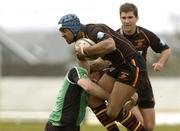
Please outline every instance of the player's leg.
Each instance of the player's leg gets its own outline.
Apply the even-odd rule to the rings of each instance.
[[[137,106],[138,102],[138,95],[136,92],[131,98],[131,99],[126,102],[124,106],[125,109],[132,112],[140,122],[144,125],[143,118],[140,110],[138,104]]]
[[[139,108],[137,104],[136,106],[132,107],[133,108],[129,111],[131,112],[135,115],[138,120],[139,121],[143,124],[141,125],[144,125],[144,122],[143,117]]]
[[[123,108],[127,110],[128,111],[132,112],[133,116],[134,114],[138,121],[139,121],[143,124],[141,125],[145,125],[143,123],[143,118],[141,113],[137,104],[138,99],[138,95],[136,92],[131,98],[131,99],[126,102]],[[131,130],[126,129],[129,131]]]
[[[155,126],[155,109],[154,108],[150,108],[144,109],[146,108],[142,109],[144,108],[139,109],[141,110],[141,113],[143,117],[144,123],[144,125],[148,131],[153,131],[153,130]]]
[[[119,82],[115,82],[114,86],[109,99],[107,109],[108,107],[108,111],[107,112],[110,117],[115,118],[116,118],[119,113],[123,108],[124,105],[130,98],[135,92],[136,91],[135,88],[133,88],[130,86],[126,84]]]
[[[99,105],[93,108],[91,108],[94,113],[95,114],[97,118],[105,128],[109,131],[119,131],[119,129],[117,125],[114,120],[115,119],[111,119],[107,114],[107,107],[105,102],[104,102]]]
[[[47,122],[44,130],[47,131],[63,131],[60,126],[53,126],[52,123],[48,122]]]
[[[142,115],[144,121],[144,125],[148,131],[152,131],[154,129],[155,125],[155,110],[154,108],[155,104],[153,92],[151,85],[151,84],[148,78],[147,79],[147,80],[143,89],[139,90],[138,89],[139,94],[139,98],[138,105]]]
[[[139,104],[139,108],[143,118],[144,124],[144,125],[148,131],[153,131],[153,130],[155,126],[155,113],[154,104],[155,104],[153,100],[148,100],[150,101],[146,100],[142,100],[144,101],[140,101]]]
[[[79,126],[67,125],[68,126],[64,126],[63,125],[62,130],[61,129],[57,131],[79,131],[80,131],[80,127]]]
[[[105,101],[103,101],[99,99],[92,96],[89,96],[88,100],[88,104],[89,106],[92,110],[96,116],[97,118],[105,128],[109,131],[119,131],[119,129],[117,125],[114,120],[113,120],[108,116],[107,115],[107,109]],[[101,77],[101,78],[98,83],[101,85],[104,85],[101,87],[109,92],[113,91],[112,90],[112,89],[114,82],[114,78],[110,77],[105,74]],[[101,84],[105,81],[109,81],[109,83],[105,85]]]
[[[108,107],[108,112],[107,110],[108,115],[114,119],[115,119],[128,129],[130,130],[134,130],[145,131],[145,128],[143,126],[136,118],[131,112],[127,111],[122,108],[125,102],[135,93],[135,89],[132,87],[128,85],[118,82],[116,82],[113,89],[109,100]]]
[[[110,93],[111,93],[115,82],[115,78],[112,77],[105,73],[98,82],[98,85],[104,89],[105,90],[109,92]]]

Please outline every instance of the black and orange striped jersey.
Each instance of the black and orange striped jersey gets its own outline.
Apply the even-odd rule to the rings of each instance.
[[[153,51],[157,53],[160,53],[166,49],[170,48],[169,47],[165,42],[160,39],[157,35],[150,31],[142,27],[138,26],[137,25],[136,32],[132,35],[127,35],[123,32],[122,28],[118,29],[117,32],[122,35],[126,37],[135,47],[139,53],[143,56],[146,61],[147,57],[146,59],[147,56],[147,51],[149,47],[152,48]]]
[[[126,39],[126,38],[119,34],[115,31],[111,29],[111,28],[104,24],[88,24],[83,27],[83,31],[86,37],[90,38],[92,40],[96,43],[100,42],[101,41],[111,37],[115,41],[116,47],[117,49],[112,52],[109,53],[104,56],[103,59],[109,60],[112,64],[114,67],[118,67],[120,65],[127,64],[125,63],[130,63],[131,59],[138,53],[135,48],[130,42],[130,41]]]

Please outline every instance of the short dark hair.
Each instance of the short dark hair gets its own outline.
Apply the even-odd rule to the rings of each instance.
[[[138,16],[138,10],[136,6],[132,3],[125,3],[121,5],[119,11],[120,15],[120,17],[122,12],[127,12],[125,13],[132,11],[137,18]]]

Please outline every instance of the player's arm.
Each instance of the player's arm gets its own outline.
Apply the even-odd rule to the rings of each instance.
[[[98,85],[90,80],[89,78],[82,78],[78,80],[77,83],[79,86],[80,86],[89,94],[104,100],[108,100],[109,96],[109,93],[107,92]]]
[[[106,39],[101,41],[96,44],[92,46],[86,47],[84,47],[84,52],[89,56],[95,56],[93,55],[100,56],[104,56],[104,55],[113,51],[117,48],[116,47],[114,40],[110,37]]]
[[[163,69],[171,54],[171,50],[167,44],[163,41],[157,37],[154,37],[154,42],[153,44],[155,45],[151,45],[152,48],[156,53],[160,53],[160,56],[157,62],[152,64],[152,66],[155,71],[159,71],[163,70]]]
[[[82,61],[78,59],[77,58],[77,62],[79,66],[87,70],[89,74],[90,70],[90,66],[88,62],[89,61],[84,61],[86,60]]]
[[[150,45],[154,52],[155,51],[156,53],[160,53],[160,56],[157,62],[153,63],[152,66],[154,70],[155,71],[159,71],[163,70],[163,69],[171,54],[171,50],[169,46],[168,46],[166,42],[165,42],[161,39],[155,34],[152,32],[148,31],[147,34],[150,40]]]
[[[169,48],[167,49],[165,49],[165,50],[161,52],[160,57],[158,61],[159,62],[157,62],[152,65],[154,70],[157,71],[161,71],[164,67],[166,63],[167,62],[169,57],[170,57],[171,53],[171,49]]]
[[[78,58],[78,59],[83,60],[84,60],[85,57],[92,57],[96,56],[97,57],[102,57],[106,54],[107,54],[115,50],[116,48],[116,46],[114,40],[110,37],[108,38],[103,40],[92,46],[86,47],[80,48],[76,50],[76,54]]]

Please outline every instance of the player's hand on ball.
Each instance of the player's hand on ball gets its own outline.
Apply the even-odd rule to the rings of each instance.
[[[92,46],[96,43],[94,42],[90,39],[86,38],[82,38],[78,40],[77,40],[74,45],[75,47],[75,52],[77,56],[78,59],[81,60],[94,60],[98,58],[98,56],[94,55],[89,56],[89,54],[86,49],[91,46]]]
[[[82,52],[85,47],[82,45],[78,47],[76,45],[75,48],[75,53],[78,59],[82,61],[83,60],[84,62],[85,58],[85,56],[86,55],[82,54]]]

